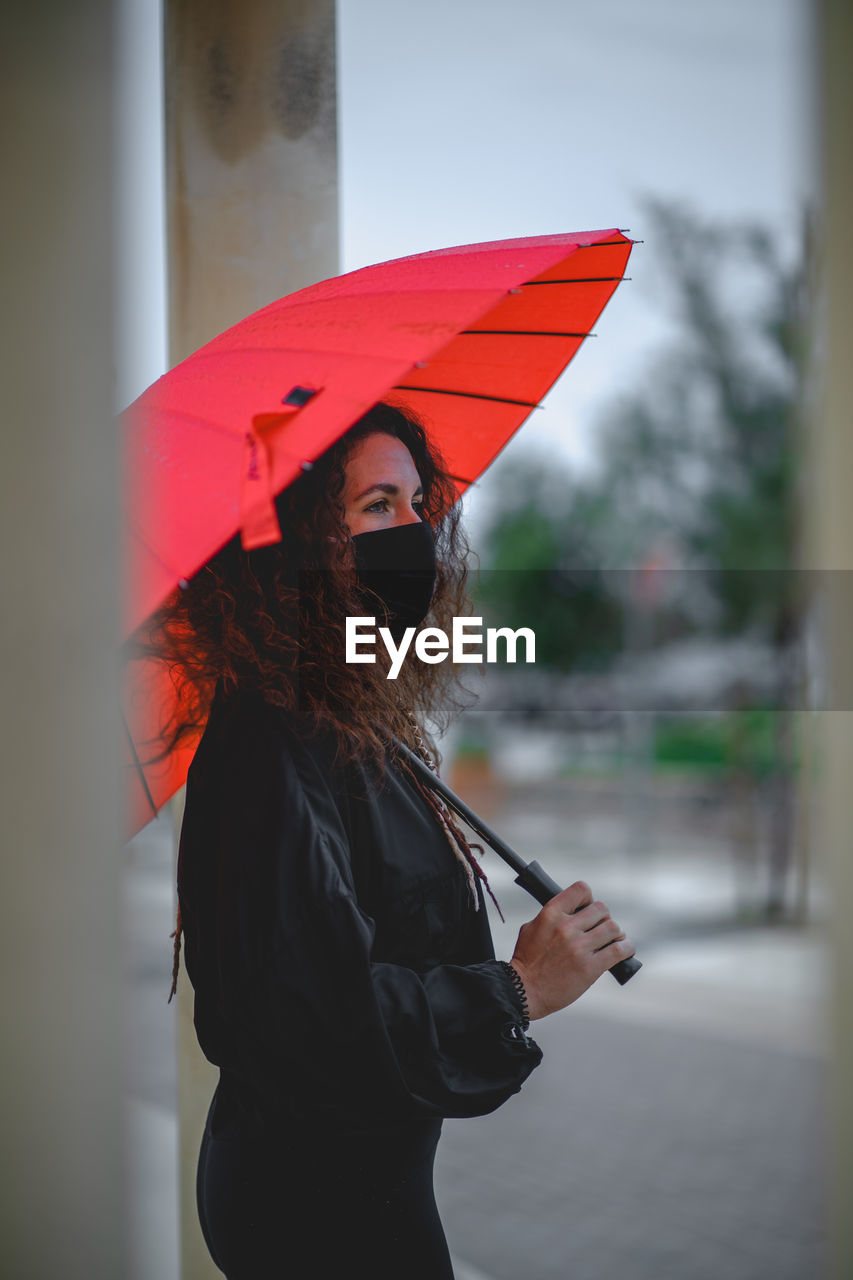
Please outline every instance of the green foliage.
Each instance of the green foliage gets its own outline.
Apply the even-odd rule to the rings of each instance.
[[[489,760],[489,749],[485,742],[468,738],[462,738],[454,748],[453,757],[455,761],[478,762]]]
[[[766,708],[757,708],[712,716],[681,716],[658,721],[655,728],[654,759],[657,767],[704,771],[741,771],[753,777],[769,775],[778,766],[776,740],[778,711]]]
[[[475,592],[475,604],[490,626],[534,627],[537,639],[536,664],[557,670],[581,669],[594,670],[608,666],[622,645],[621,605],[607,590],[605,579],[595,565],[594,529],[609,512],[599,493],[587,493],[573,483],[570,474],[552,466],[539,468],[529,462],[525,468],[503,475],[499,493],[500,515],[487,535],[485,562]]]
[[[629,556],[639,537],[648,541],[665,534],[677,541],[685,565],[707,570],[717,610],[717,626],[722,635],[752,629],[778,644],[789,637],[796,606],[796,580],[784,571],[793,563],[796,541],[796,478],[800,469],[795,426],[802,382],[805,257],[789,264],[764,229],[753,226],[704,224],[686,211],[650,204],[651,239],[666,252],[665,287],[679,332],[647,387],[613,408],[604,424],[602,479],[620,512],[617,554]],[[752,570],[748,586],[740,574]]]

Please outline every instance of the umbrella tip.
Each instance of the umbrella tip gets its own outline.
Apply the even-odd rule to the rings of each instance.
[[[179,578],[178,584],[181,590],[186,590],[189,586],[189,581],[185,578]]]
[[[302,470],[307,472],[313,470],[314,463],[310,461],[304,460],[300,464]]]

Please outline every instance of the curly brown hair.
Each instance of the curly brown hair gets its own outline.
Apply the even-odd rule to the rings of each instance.
[[[357,680],[345,660],[344,625],[346,617],[374,610],[380,623],[390,621],[378,596],[365,601],[365,589],[357,579],[352,537],[344,521],[343,496],[347,462],[360,442],[377,432],[397,438],[408,448],[423,486],[422,518],[433,528],[436,558],[436,581],[427,621],[449,632],[453,617],[471,612],[466,590],[468,546],[461,527],[457,488],[423,423],[410,410],[380,401],[275,500],[283,538],[275,545],[244,552],[238,536],[229,541],[191,580],[175,590],[130,642],[129,658],[166,663],[177,694],[169,722],[161,726],[158,746],[148,763],[160,761],[177,749],[194,745],[204,728],[216,692],[252,687],[267,700],[301,716],[310,728],[330,730],[341,763],[357,758],[377,766],[380,775],[393,752],[394,738],[408,743],[428,758],[421,731],[437,756],[430,734],[442,731],[469,700],[454,664],[404,663],[396,681],[386,679],[390,659],[377,647],[376,663],[360,666]],[[475,902],[474,877],[489,885],[473,854],[480,846],[471,846],[446,807],[411,774],[467,870]],[[171,999],[177,984],[182,928],[179,910],[174,937]]]
[[[423,423],[410,410],[380,401],[275,500],[283,538],[272,546],[245,551],[236,535],[190,581],[174,591],[131,641],[129,657],[166,663],[179,695],[149,764],[195,742],[203,731],[217,687],[226,695],[238,688],[257,689],[266,700],[299,715],[310,728],[330,730],[341,762],[356,758],[383,767],[392,738],[410,739],[413,720],[429,735],[442,732],[468,701],[454,664],[404,663],[396,680],[386,679],[389,662],[383,646],[377,646],[375,664],[360,665],[357,679],[345,660],[344,627],[346,616],[365,614],[365,592],[356,575],[352,538],[344,520],[343,494],[347,462],[360,442],[376,432],[396,437],[408,448],[423,485],[423,518],[432,526],[436,552],[436,583],[427,623],[450,631],[452,617],[470,612],[466,591],[468,545],[460,524],[457,489]],[[376,614],[379,626],[388,621],[379,598],[370,597],[368,611]]]

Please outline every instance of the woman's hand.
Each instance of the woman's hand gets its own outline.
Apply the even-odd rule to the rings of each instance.
[[[561,1009],[576,1001],[609,967],[634,954],[635,947],[612,918],[606,905],[593,899],[590,887],[580,880],[557,895],[541,909],[535,918],[521,928],[511,962],[524,984],[531,1022]]]

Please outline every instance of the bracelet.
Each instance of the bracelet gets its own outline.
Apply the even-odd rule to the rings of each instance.
[[[504,970],[511,980],[521,1003],[522,1009],[522,1017],[523,1021],[522,1030],[526,1031],[530,1024],[529,1011],[525,988],[522,980],[516,969],[508,962],[502,960],[497,962]]]

